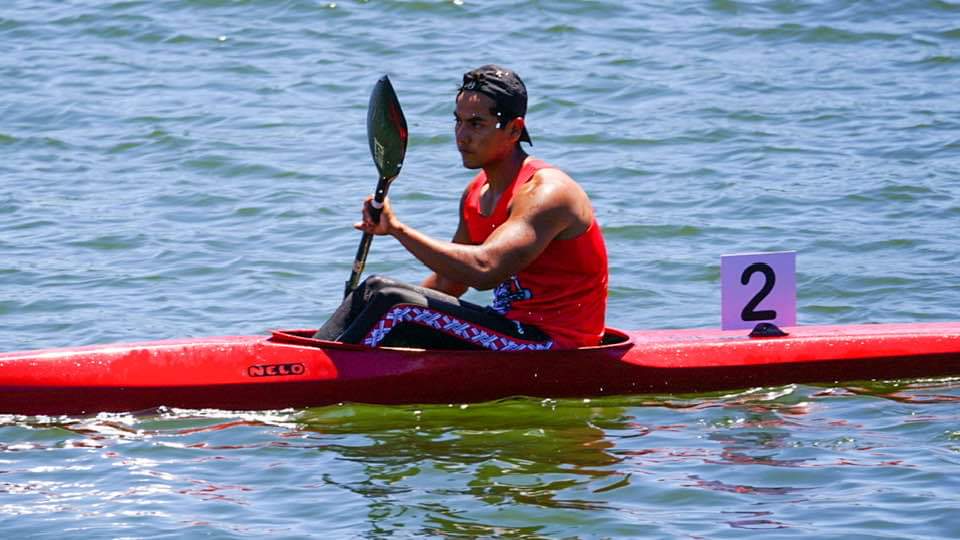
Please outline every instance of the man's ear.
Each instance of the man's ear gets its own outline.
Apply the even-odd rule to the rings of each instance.
[[[511,120],[510,132],[512,137],[519,139],[522,135],[523,129],[525,126],[525,121],[524,117],[518,117]]]

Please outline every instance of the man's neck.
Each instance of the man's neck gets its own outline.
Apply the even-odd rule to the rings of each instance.
[[[502,192],[513,182],[528,156],[518,144],[513,151],[504,158],[495,162],[489,164],[483,168],[486,175],[487,181],[491,190],[497,193]]]

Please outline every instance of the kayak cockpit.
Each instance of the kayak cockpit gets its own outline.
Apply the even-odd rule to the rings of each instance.
[[[612,345],[618,345],[627,343],[631,341],[631,339],[629,335],[623,331],[607,327],[601,340],[600,347]]]
[[[322,348],[351,349],[370,349],[367,346],[319,339],[314,338],[315,329],[293,329],[291,330],[272,330],[269,341],[277,343]],[[596,346],[580,348],[588,350],[602,348],[627,348],[632,346],[632,339],[626,332],[612,328],[606,328],[600,344]],[[414,348],[392,347],[382,347],[386,349],[403,349],[410,350]],[[417,350],[427,350],[422,348]]]

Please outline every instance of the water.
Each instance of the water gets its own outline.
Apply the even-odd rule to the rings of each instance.
[[[528,119],[536,155],[564,168],[587,188],[606,232],[611,261],[609,324],[630,329],[719,325],[719,256],[728,252],[788,250],[798,251],[798,317],[805,324],[957,320],[960,147],[960,3],[944,1],[687,1],[666,3],[594,1],[241,1],[201,0],[70,2],[12,0],[0,7],[0,274],[0,342],[6,350],[189,336],[260,333],[270,328],[315,326],[336,304],[358,237],[350,226],[376,177],[364,134],[367,99],[377,77],[389,72],[405,109],[412,136],[403,173],[391,189],[395,208],[406,222],[440,238],[452,235],[457,202],[470,173],[460,168],[452,137],[452,97],[462,72],[490,61],[510,66],[522,74],[532,94]],[[150,414],[68,418],[4,417],[0,423],[0,525],[6,537],[302,537],[707,538],[737,537],[956,538],[960,453],[955,380],[752,389],[728,394],[611,398],[587,402],[514,399],[490,404],[390,407],[356,405],[263,413],[163,410]],[[425,271],[392,240],[376,240],[367,269],[416,282]]]

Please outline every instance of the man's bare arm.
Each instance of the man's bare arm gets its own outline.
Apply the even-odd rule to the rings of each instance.
[[[380,223],[374,224],[367,219],[357,227],[375,234],[390,234],[397,238],[410,252],[437,274],[436,280],[428,278],[427,285],[434,284],[441,288],[454,282],[453,293],[466,286],[482,289],[489,289],[526,267],[559,235],[572,237],[587,229],[592,216],[586,196],[575,182],[559,171],[551,170],[552,175],[539,173],[519,191],[512,202],[510,216],[482,245],[470,245],[437,240],[401,223],[386,204]]]

